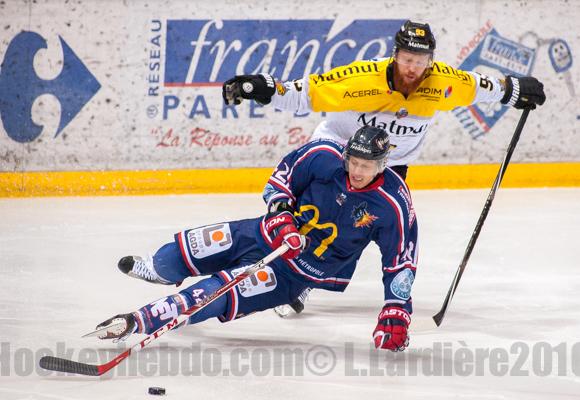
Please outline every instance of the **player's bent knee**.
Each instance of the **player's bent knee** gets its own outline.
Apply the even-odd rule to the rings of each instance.
[[[155,270],[163,279],[173,282],[180,282],[192,275],[184,262],[178,245],[174,242],[171,242],[164,245],[157,251],[153,257],[153,261]]]

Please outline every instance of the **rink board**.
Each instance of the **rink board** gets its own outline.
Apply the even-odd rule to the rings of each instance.
[[[512,159],[513,163],[557,163],[580,162],[578,84],[580,77],[577,51],[580,47],[576,25],[577,3],[564,0],[530,0],[512,3],[499,0],[427,2],[348,0],[330,6],[326,1],[256,2],[252,7],[223,0],[200,2],[177,0],[169,2],[128,1],[114,2],[82,1],[0,1],[0,13],[7,21],[0,34],[0,173],[47,171],[46,179],[68,188],[59,171],[91,171],[86,184],[131,186],[149,192],[165,191],[148,182],[156,179],[158,172],[124,174],[120,182],[116,171],[162,171],[162,181],[184,191],[219,191],[230,183],[213,184],[217,172],[196,172],[199,182],[192,187],[167,177],[165,171],[176,171],[232,169],[236,178],[246,168],[272,168],[286,154],[303,144],[326,117],[323,112],[299,116],[247,101],[234,108],[223,104],[221,83],[235,75],[268,72],[278,80],[294,80],[358,60],[391,56],[394,36],[405,19],[429,22],[437,41],[436,59],[459,69],[500,77],[507,75],[532,75],[543,81],[548,101],[530,114]],[[500,163],[522,112],[496,103],[462,107],[440,114],[429,129],[421,154],[411,165],[474,165]],[[357,117],[360,123],[381,126],[402,138],[415,135],[403,116],[396,124],[386,123],[366,112]],[[34,174],[14,177],[20,186],[38,178]],[[452,83],[449,90],[435,92],[440,96],[456,96]],[[263,174],[247,184],[262,186]],[[422,166],[413,179],[423,179]],[[431,182],[428,187],[454,187]]]
[[[92,171],[0,173],[0,197],[58,196],[81,195],[131,195],[203,193],[229,193],[260,192],[273,169],[267,168],[247,168],[243,169],[180,170],[140,171]],[[497,174],[499,167],[496,163],[482,165],[456,165],[414,166],[410,168],[408,181],[411,189],[461,189],[490,187]],[[580,186],[580,163],[534,163],[509,165],[502,186],[507,187],[559,187]]]

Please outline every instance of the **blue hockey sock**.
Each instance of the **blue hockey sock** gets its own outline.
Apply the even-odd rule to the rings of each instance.
[[[153,257],[153,262],[156,273],[162,278],[170,282],[177,283],[182,281],[186,278],[192,276],[184,261],[179,248],[175,241],[164,245],[157,251]]]
[[[215,292],[223,283],[217,278],[213,277],[209,277],[181,291],[177,294],[162,298],[143,307],[134,313],[137,323],[137,333],[151,334],[193,305],[199,302],[209,295]],[[225,314],[227,307],[227,297],[224,295],[205,307],[189,318],[188,324],[195,324],[210,318],[219,316]]]

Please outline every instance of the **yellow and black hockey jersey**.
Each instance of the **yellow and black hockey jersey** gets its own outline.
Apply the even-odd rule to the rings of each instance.
[[[422,144],[429,127],[438,113],[479,102],[499,102],[504,94],[504,87],[497,78],[485,76],[476,72],[457,70],[441,62],[435,62],[417,89],[406,98],[403,94],[395,90],[389,75],[392,75],[392,58],[354,62],[348,65],[335,68],[323,74],[313,74],[300,80],[279,83],[272,103],[277,109],[293,111],[299,114],[310,112],[327,112],[327,118],[316,128],[312,139],[327,138],[335,140],[343,144],[363,125],[372,125],[385,129],[389,134],[391,142],[395,147],[390,154],[388,163],[390,166],[411,164],[419,155]]]

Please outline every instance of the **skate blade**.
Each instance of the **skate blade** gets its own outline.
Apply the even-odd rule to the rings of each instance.
[[[120,322],[115,324],[111,324],[99,329],[93,331],[86,334],[82,336],[82,338],[93,337],[99,337],[97,336],[102,335],[106,336],[107,331],[112,330],[123,329],[125,326],[125,322]]]

